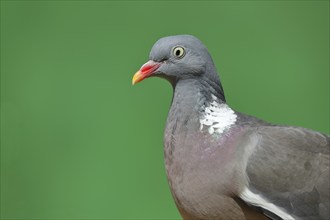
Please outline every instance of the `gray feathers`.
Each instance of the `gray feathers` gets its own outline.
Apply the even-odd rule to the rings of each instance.
[[[329,137],[319,133],[302,128],[278,126],[259,126],[257,132],[260,136],[260,140],[254,151],[248,161],[247,172],[249,179],[249,186],[251,190],[266,197],[273,203],[284,209],[289,213],[299,219],[329,219],[329,188],[330,172],[329,168],[330,154]]]
[[[178,35],[176,36],[170,36],[159,39],[152,48],[148,59],[150,59],[161,63],[161,66],[153,76],[161,77],[168,80],[172,85],[175,88],[178,81],[190,79],[198,80],[199,84],[212,90],[214,94],[216,94],[225,101],[224,94],[217,72],[211,57],[208,51],[201,41],[199,41],[196,37],[189,35]],[[181,46],[185,51],[185,56],[178,58],[173,54],[173,49],[178,46]]]
[[[160,64],[159,68],[152,75],[167,79],[173,86],[174,94],[166,125],[164,141],[165,163],[168,180],[173,197],[180,212],[184,219],[221,219],[230,220],[263,219],[267,216],[272,219],[329,219],[329,157],[330,145],[329,136],[303,128],[280,126],[273,125],[253,117],[231,110],[225,103],[225,96],[215,67],[211,57],[206,48],[197,38],[189,35],[181,35],[162,38],[156,42],[150,53],[150,59]],[[186,56],[176,57],[172,49],[178,46],[182,47]]]

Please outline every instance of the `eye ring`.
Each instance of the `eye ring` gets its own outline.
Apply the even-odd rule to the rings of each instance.
[[[184,48],[180,46],[177,46],[173,48],[173,55],[178,58],[182,58],[185,54],[185,50]]]

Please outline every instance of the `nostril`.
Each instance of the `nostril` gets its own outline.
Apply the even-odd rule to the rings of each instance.
[[[165,57],[164,58],[150,59],[153,60],[154,62],[163,63],[164,63],[169,59]]]

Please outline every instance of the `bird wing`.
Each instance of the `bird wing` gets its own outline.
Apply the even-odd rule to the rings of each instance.
[[[257,128],[257,133],[259,140],[248,159],[246,169],[246,173],[249,180],[249,184],[243,191],[240,196],[245,202],[255,207],[261,208],[265,215],[273,219],[329,219],[329,173],[330,175],[329,165],[330,137],[323,134],[306,129],[294,127],[274,126],[261,126]]]

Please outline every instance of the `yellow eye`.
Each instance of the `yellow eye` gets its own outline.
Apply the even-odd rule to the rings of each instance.
[[[185,51],[183,47],[179,46],[178,46],[174,48],[173,51],[174,56],[178,57],[176,58],[181,58],[185,55]]]

